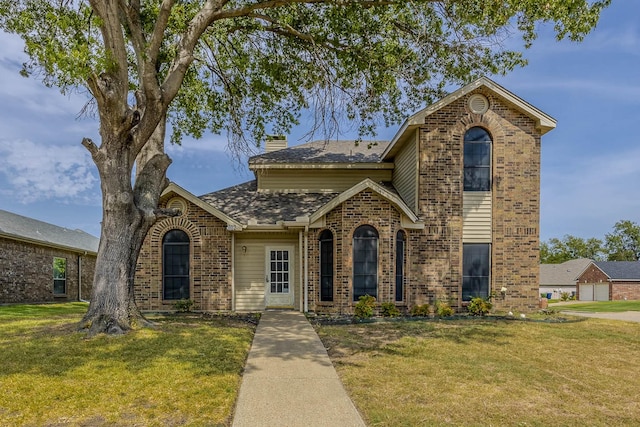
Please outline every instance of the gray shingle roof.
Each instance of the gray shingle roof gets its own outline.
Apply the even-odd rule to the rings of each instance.
[[[281,163],[377,163],[381,161],[381,155],[389,144],[389,141],[361,141],[357,143],[353,140],[334,140],[328,141],[320,140],[300,145],[251,157],[249,160],[249,165]]]
[[[258,224],[274,224],[278,221],[295,221],[296,217],[307,216],[315,212],[340,193],[328,193],[324,194],[314,193],[303,194],[295,193],[265,193],[257,192],[257,184],[254,180],[245,183],[200,196],[199,198],[236,220],[246,224],[252,219],[257,220]]]
[[[73,230],[61,227],[26,217],[2,210],[0,210],[0,234],[10,237],[38,242],[48,246],[54,246],[67,248],[79,251],[97,252],[99,243],[99,239],[81,230]]]
[[[596,266],[602,270],[611,280],[640,280],[640,261],[601,261],[599,262],[595,262]]]
[[[575,286],[578,277],[587,267],[592,261],[589,259],[584,258],[580,259],[570,260],[560,264],[540,264],[540,285],[542,286],[563,285],[568,286],[572,285]]]

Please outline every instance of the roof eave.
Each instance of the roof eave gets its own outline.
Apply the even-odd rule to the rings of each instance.
[[[9,233],[0,232],[0,237],[2,237],[26,243],[38,245],[47,247],[57,249],[68,251],[76,253],[83,254],[97,255],[97,251],[89,249],[82,248],[59,244],[51,242],[44,240],[33,239],[22,236]]]
[[[388,162],[347,162],[325,163],[281,163],[271,163],[249,164],[249,169],[253,171],[265,169],[393,169],[395,164]]]

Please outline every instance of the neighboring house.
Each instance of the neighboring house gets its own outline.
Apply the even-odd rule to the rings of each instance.
[[[567,261],[560,264],[540,264],[540,286],[539,293],[544,294],[552,293],[552,298],[560,298],[562,293],[568,293],[572,295],[576,295],[576,282],[579,275],[582,274],[592,261],[586,258],[580,258]]]
[[[76,301],[82,299],[89,300],[99,239],[80,230],[71,230],[8,212],[0,209],[0,261],[3,266],[3,273],[0,277],[0,303],[24,303]]]
[[[446,300],[460,311],[472,297],[497,293],[496,307],[527,311],[537,309],[539,294],[539,201],[541,136],[556,126],[555,120],[487,78],[481,78],[407,118],[391,141],[318,141],[287,148],[285,140],[267,141],[266,153],[248,159],[256,180],[197,197],[173,183],[163,193],[160,206],[179,209],[182,215],[157,222],[149,232],[141,249],[135,283],[135,297],[142,310],[168,310],[181,298],[192,299],[196,310],[229,310],[248,311],[279,307],[321,313],[351,313],[360,296],[367,294],[406,310],[417,304]]]
[[[640,300],[640,261],[600,261],[598,262],[592,262],[587,268],[577,279],[578,300],[585,301],[633,300]]]

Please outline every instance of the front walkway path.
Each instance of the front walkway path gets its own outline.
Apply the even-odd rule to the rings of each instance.
[[[245,368],[239,394],[233,423],[233,427],[254,426],[303,426],[307,427],[322,426],[365,426],[363,420],[345,391],[321,341],[308,321],[302,313],[291,311],[265,311],[262,316],[257,328]]]
[[[640,311],[613,312],[584,312],[561,309],[562,313],[577,316],[596,318],[604,319],[617,320],[627,321],[632,322],[640,322]]]

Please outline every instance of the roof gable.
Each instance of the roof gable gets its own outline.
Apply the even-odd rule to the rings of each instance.
[[[242,225],[237,221],[211,205],[205,202],[183,188],[172,182],[167,187],[163,192],[162,197],[172,193],[180,196],[226,223],[228,227],[242,228]]]
[[[577,279],[587,268],[592,262],[590,259],[585,258],[570,260],[560,264],[540,264],[540,285],[546,286],[553,285],[575,285]]]
[[[349,189],[340,194],[323,206],[310,216],[309,220],[310,224],[315,222],[332,210],[350,198],[364,190],[368,189],[376,193],[388,201],[392,204],[411,221],[415,228],[423,228],[424,224],[399,196],[381,185],[367,178]]]
[[[84,252],[97,253],[99,242],[98,238],[83,231],[78,229],[73,230],[51,224],[5,211],[0,209],[0,235],[10,238],[36,243],[46,246],[55,247],[72,250],[78,252]]]
[[[406,119],[395,135],[382,155],[382,159],[386,159],[392,156],[397,149],[396,145],[406,132],[412,130],[425,123],[425,118],[473,91],[481,88],[485,88],[505,100],[526,115],[532,118],[536,123],[542,135],[556,127],[556,120],[491,80],[486,77],[481,77],[473,82],[457,90],[440,100],[419,111]]]
[[[593,263],[611,280],[640,280],[640,261],[599,261]]]

